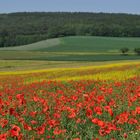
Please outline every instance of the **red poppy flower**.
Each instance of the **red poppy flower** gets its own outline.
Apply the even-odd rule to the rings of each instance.
[[[11,130],[10,131],[12,137],[16,137],[14,136],[18,137],[21,130],[20,127],[19,127],[15,125],[13,125]]]
[[[6,133],[4,134],[0,134],[0,140],[7,140],[7,134]]]
[[[102,115],[102,108],[98,106],[96,107],[94,107],[94,113],[95,111],[98,115]]]
[[[37,132],[40,136],[41,135],[45,133],[45,126],[41,126],[37,128]]]

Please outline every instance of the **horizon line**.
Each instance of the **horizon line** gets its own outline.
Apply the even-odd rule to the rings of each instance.
[[[99,12],[95,11],[97,12],[91,11],[14,11],[12,12],[0,12],[0,14],[8,14],[23,13],[92,13],[90,14],[94,13],[92,14],[96,13],[94,14],[101,14],[99,13],[106,14],[120,14],[135,15],[140,15],[140,13],[136,13],[122,12],[104,12],[100,11],[102,12]]]

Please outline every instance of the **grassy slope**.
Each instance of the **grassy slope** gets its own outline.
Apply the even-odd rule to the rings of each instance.
[[[103,37],[86,37],[79,36],[75,37],[67,37],[55,39],[51,39],[28,45],[17,47],[4,48],[0,49],[0,59],[3,60],[38,60],[59,61],[93,61],[124,60],[132,60],[139,59],[140,57],[140,56],[135,55],[131,52],[134,48],[138,48],[140,45],[140,39],[138,38],[123,38]],[[126,56],[122,56],[119,50],[124,47],[128,47],[130,50],[130,55]]]
[[[60,39],[58,38],[54,39],[50,39],[43,41],[39,41],[39,42],[27,45],[13,47],[1,48],[0,49],[1,50],[12,50],[15,51],[13,50],[22,51],[32,51],[37,50],[38,51],[46,49],[49,47],[52,47],[57,45],[60,44]]]
[[[34,50],[39,51],[43,51],[60,52],[92,52],[118,52],[121,48],[126,47],[130,49],[131,50],[140,46],[140,38],[126,38],[108,37],[93,37],[87,36],[85,37],[79,36],[75,37],[67,37],[55,39],[51,39],[28,45],[21,46],[16,47],[12,47],[1,49],[0,50],[15,50],[28,51],[28,50],[32,51]]]
[[[71,37],[61,38],[61,43],[53,47],[52,47],[41,49],[42,50],[50,51],[55,52],[118,52],[121,48],[126,47],[130,49],[131,50],[140,46],[140,38],[127,38],[103,37],[91,37],[87,36],[89,37]]]

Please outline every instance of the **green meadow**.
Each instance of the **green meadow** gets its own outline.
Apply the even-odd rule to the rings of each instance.
[[[52,39],[50,39],[27,45],[14,47],[9,47],[1,48],[0,51],[0,59],[3,60],[37,60],[44,61],[42,60],[49,61],[99,61],[106,61],[127,60],[139,60],[140,56],[136,55],[133,50],[136,48],[139,48],[140,44],[140,38],[129,38],[109,37],[98,37],[84,36],[86,37],[80,36],[76,36],[78,37],[64,37]],[[128,55],[124,56],[121,52],[120,49],[125,47],[129,48],[129,50]]]

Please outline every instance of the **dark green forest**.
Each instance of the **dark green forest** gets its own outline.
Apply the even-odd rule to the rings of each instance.
[[[53,13],[49,12],[48,13],[42,12],[35,12],[31,13],[26,12],[22,13],[16,13],[4,14],[0,14],[0,47],[2,47],[15,46],[28,44],[43,40],[50,38],[53,38],[67,36],[74,36],[78,35],[89,36],[101,36],[122,37],[140,37],[140,15],[123,14],[119,14],[97,13],[80,13],[54,12]]]

